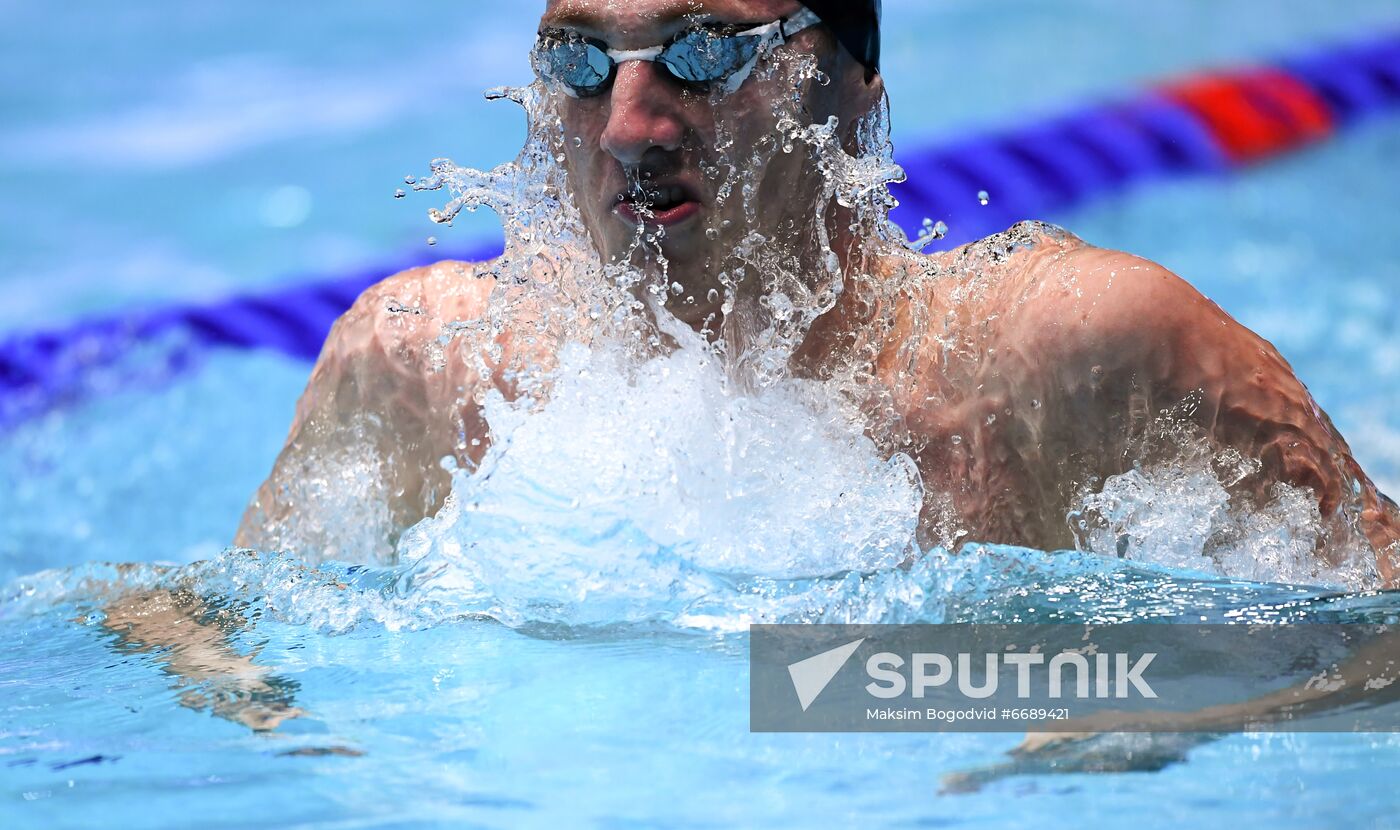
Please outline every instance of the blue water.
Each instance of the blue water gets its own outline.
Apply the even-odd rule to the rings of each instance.
[[[553,634],[472,620],[401,631],[372,616],[350,627],[324,613],[299,623],[261,598],[269,586],[239,590],[218,566],[209,579],[247,607],[251,624],[230,630],[231,645],[289,684],[304,715],[265,735],[184,705],[166,653],[123,650],[91,618],[103,605],[78,591],[56,601],[14,595],[24,585],[72,587],[79,577],[16,578],[91,561],[187,563],[217,556],[280,445],[307,367],[274,356],[217,353],[179,382],[107,396],[27,424],[0,439],[0,634],[0,826],[321,824],[333,826],[783,826],[842,825],[1033,827],[1064,820],[1101,827],[1395,827],[1400,739],[1367,735],[1243,735],[1200,746],[1163,772],[1014,778],[969,796],[937,796],[941,774],[997,762],[1018,736],[763,736],[747,732],[747,659],[743,635],[635,628]],[[68,4],[62,26],[39,3],[0,1],[0,331],[158,300],[206,297],[422,249],[427,204],[390,197],[400,178],[439,154],[482,165],[512,156],[523,133],[517,113],[480,102],[479,88],[523,79],[528,13],[428,2],[407,10],[310,7]],[[1156,185],[1055,219],[1096,244],[1132,250],[1168,265],[1282,349],[1386,491],[1400,492],[1400,124],[1394,119],[1236,178]],[[1148,9],[1119,2],[889,3],[888,71],[898,139],[920,140],[1020,119],[1191,67],[1267,55],[1400,22],[1393,0],[1345,4],[1181,1]],[[1283,588],[1207,583],[1029,552],[989,550],[929,617],[978,620],[1026,618],[1050,584],[1087,599],[1064,613],[1213,618],[1244,608],[1268,619],[1279,599],[1300,599],[1305,619],[1340,613]],[[1388,595],[1345,599],[1342,609],[1393,615],[1400,605]],[[493,232],[488,217],[452,229],[464,242]],[[357,587],[375,576],[341,574]]]

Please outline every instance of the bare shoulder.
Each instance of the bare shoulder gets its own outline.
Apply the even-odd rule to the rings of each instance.
[[[1159,264],[1135,255],[1081,243],[1050,256],[1038,256],[1031,251],[1012,271],[1017,301],[1010,311],[1035,329],[1078,335],[1078,340],[1112,342],[1128,337],[1136,341],[1153,341],[1195,328],[1205,335],[1207,329],[1237,325],[1229,316],[1184,279]]]
[[[430,339],[437,337],[446,322],[475,320],[485,314],[494,282],[488,275],[490,264],[445,261],[400,272],[366,289],[336,324],[328,340],[323,358],[335,352],[350,354],[379,354],[403,359],[411,357]]]
[[[420,408],[430,393],[429,384],[457,383],[459,372],[449,377],[435,371],[430,345],[440,335],[446,322],[475,319],[485,313],[494,281],[481,276],[487,265],[447,261],[404,271],[367,288],[334,325],[325,342],[298,407],[292,432],[318,412],[334,411],[347,413],[364,410],[376,402],[395,400],[408,407]]]
[[[1035,349],[1047,359],[1078,363],[1083,360],[1107,370],[1116,365],[1138,372],[1153,366],[1165,371],[1190,352],[1198,357],[1223,350],[1268,348],[1266,344],[1181,277],[1159,264],[1129,253],[1095,247],[1070,236],[1074,243],[1030,248],[1013,253],[1005,264],[1005,284],[995,309],[1006,317],[1001,334],[1024,349]]]
[[[1286,362],[1270,344],[1236,321],[1186,281],[1158,263],[1127,253],[1095,247],[1060,229],[1038,223],[1027,223],[936,258],[948,286],[936,300],[961,327],[974,355],[982,356],[978,371],[998,375],[1010,384],[1114,400],[1145,391],[1166,406],[1204,388],[1235,397],[1259,378],[1269,378],[1274,388],[1302,389]],[[1300,391],[1286,402],[1303,408]]]

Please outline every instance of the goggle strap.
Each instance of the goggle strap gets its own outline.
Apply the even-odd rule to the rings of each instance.
[[[822,19],[809,8],[804,7],[798,12],[790,17],[778,22],[785,40],[792,37],[798,33],[821,23]]]
[[[810,10],[805,8],[792,16],[739,34],[739,36],[760,36],[770,45],[775,41],[780,44],[786,43],[789,38],[823,21]],[[752,59],[726,80],[724,87],[726,93],[733,94],[746,82],[757,64],[760,54],[756,53]]]

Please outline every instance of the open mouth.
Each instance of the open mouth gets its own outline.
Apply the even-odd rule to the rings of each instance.
[[[684,184],[664,184],[647,182],[639,184],[619,195],[615,212],[628,223],[664,226],[671,226],[691,218],[699,212],[701,205],[693,192]]]

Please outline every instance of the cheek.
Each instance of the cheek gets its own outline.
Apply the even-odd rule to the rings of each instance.
[[[563,139],[564,152],[570,160],[588,156],[599,149],[602,133],[606,127],[608,110],[602,102],[592,99],[565,99],[559,106],[558,110]]]
[[[570,182],[580,195],[595,191],[607,173],[610,157],[601,149],[600,139],[605,120],[590,112],[578,112],[583,108],[564,106],[561,110],[564,164]],[[592,200],[581,198],[579,206],[586,210],[590,209]]]

